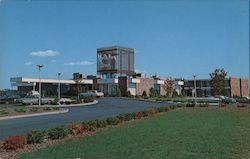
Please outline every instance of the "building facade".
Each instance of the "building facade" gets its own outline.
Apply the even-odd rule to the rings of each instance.
[[[87,92],[87,91],[92,89],[93,84],[93,80],[91,79],[82,79],[78,81],[74,79],[68,80],[50,79],[46,79],[42,78],[41,81],[41,85],[42,95],[45,96],[55,96],[58,94],[58,90],[59,84],[60,82],[60,91],[62,96],[76,96],[78,92],[78,88],[79,90],[79,92]],[[36,78],[15,77],[10,79],[11,85],[12,86],[16,86],[18,91],[25,93],[27,93],[33,90],[35,91],[39,91],[39,79],[37,78]]]
[[[233,97],[237,96],[242,97],[249,97],[248,90],[248,81],[247,79],[237,78],[235,77],[225,78],[225,93],[224,95],[229,97]],[[196,82],[196,88],[197,96],[200,97],[213,96],[213,89],[211,86],[211,79],[197,79]],[[185,80],[184,83],[184,95],[189,96],[194,96],[194,80]]]
[[[116,94],[117,90],[119,87],[119,82],[118,78],[124,76],[130,76],[134,75],[134,49],[125,47],[117,46],[113,46],[111,47],[98,48],[97,51],[97,74],[99,78],[95,81],[98,82],[94,85],[98,85],[96,87],[106,95],[113,96]]]

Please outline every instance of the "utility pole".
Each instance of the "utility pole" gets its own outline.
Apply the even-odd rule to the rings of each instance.
[[[41,106],[41,80],[40,73],[43,66],[44,65],[37,65],[37,66],[39,70],[39,106]]]
[[[60,77],[61,73],[59,71],[58,76],[58,102],[60,102],[60,97],[61,99],[60,94]]]
[[[194,79],[194,91],[195,97],[194,95],[195,99],[195,107],[197,104],[197,99],[196,86],[196,79],[197,75],[193,75]]]

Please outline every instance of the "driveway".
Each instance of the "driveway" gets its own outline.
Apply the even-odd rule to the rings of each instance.
[[[99,102],[98,104],[94,105],[79,107],[73,107],[69,108],[69,112],[67,113],[55,115],[51,115],[32,117],[23,118],[6,120],[0,121],[0,141],[11,135],[24,134],[32,130],[44,130],[61,125],[67,124],[68,123],[72,123],[86,121],[96,119],[100,119],[112,116],[115,116],[120,113],[125,112],[133,112],[153,107],[167,106],[167,103],[157,103],[142,101],[122,99],[112,98],[103,98],[98,100]]]

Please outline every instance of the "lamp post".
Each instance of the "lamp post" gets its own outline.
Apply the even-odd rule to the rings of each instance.
[[[60,100],[60,77],[61,73],[59,71],[58,76],[58,103]]]
[[[195,106],[197,104],[197,100],[196,97],[197,99],[196,86],[196,79],[197,75],[193,75],[194,79],[194,91],[195,97],[194,95],[195,99]]]
[[[40,75],[41,69],[43,66],[44,65],[37,65],[37,66],[39,70],[39,107],[41,104],[41,79]]]

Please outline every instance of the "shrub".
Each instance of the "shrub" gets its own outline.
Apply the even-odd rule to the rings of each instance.
[[[31,132],[27,134],[27,142],[28,144],[35,143],[41,143],[44,139],[45,133],[40,131],[31,131]]]
[[[201,103],[200,102],[199,107],[208,107],[210,105],[207,103]]]
[[[158,95],[157,90],[153,88],[150,88],[150,97],[157,97]]]
[[[68,135],[68,131],[65,127],[61,126],[60,127],[56,127],[56,128],[49,129],[47,133],[48,133],[48,137],[53,140],[58,139],[60,139],[66,137]]]
[[[52,108],[46,107],[42,109],[45,111],[51,111]]]
[[[149,115],[151,115],[151,116],[157,113],[157,110],[155,108],[151,108],[150,110],[149,108]]]
[[[227,104],[223,102],[221,102],[220,105],[220,107],[227,107]]]
[[[67,130],[68,128],[68,133],[72,135],[82,134],[84,131],[83,125],[81,124],[68,124],[70,125],[66,125]]]
[[[66,106],[67,105],[69,105],[73,102],[69,101],[65,101]]]
[[[37,112],[39,108],[32,107],[30,110],[30,112]]]
[[[105,120],[96,120],[97,124],[97,126],[96,124],[97,128],[102,128],[107,126],[107,121]]]
[[[238,102],[237,107],[242,108],[246,107],[250,104],[244,103],[239,103]]]
[[[165,107],[159,107],[157,108],[158,112],[164,112],[165,111]]]
[[[147,110],[143,110],[142,113],[143,113],[143,117],[145,117],[149,116],[149,111]]]
[[[186,107],[195,107],[195,103],[188,103],[187,102]]]
[[[129,113],[125,113],[125,121],[127,121],[135,119],[135,113],[133,112]]]
[[[147,97],[147,95],[146,91],[143,91],[142,95],[143,97]]]
[[[5,110],[0,110],[0,115],[5,115],[9,114],[9,112]]]
[[[169,111],[170,110],[172,109],[168,106],[167,106],[165,107],[164,108],[165,112]]]
[[[124,121],[125,121],[125,113],[122,113],[116,116],[121,122]]]
[[[171,109],[176,109],[178,107],[176,106],[171,105],[170,108]]]
[[[106,119],[107,123],[110,125],[116,125],[121,121],[116,117],[110,117]]]
[[[83,102],[86,103],[93,102],[94,100],[94,98],[92,97],[83,97]]]
[[[24,108],[15,108],[14,111],[21,113],[27,112],[26,111],[26,109]]]
[[[136,120],[137,119],[141,119],[143,116],[143,112],[136,112],[135,115]]]
[[[15,150],[20,148],[24,148],[22,147],[26,144],[26,140],[25,137],[18,135],[16,136],[12,136],[6,139],[3,143],[2,148],[6,150]]]
[[[88,131],[92,131],[96,130],[97,126],[97,121],[95,120],[90,120],[92,121],[88,121],[86,124],[88,125]]]

